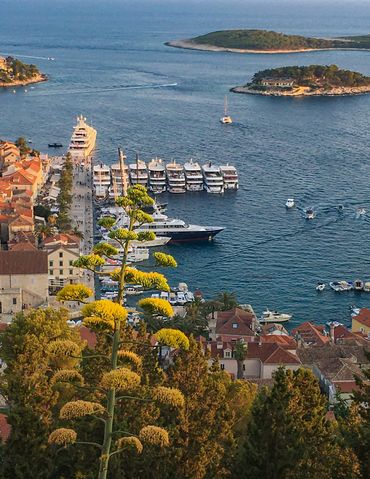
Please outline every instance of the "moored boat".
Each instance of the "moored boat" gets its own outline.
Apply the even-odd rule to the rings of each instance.
[[[74,128],[69,147],[69,151],[74,158],[83,159],[91,155],[92,152],[95,147],[97,133],[95,129],[86,123],[86,118],[81,115],[77,117],[77,122]]]
[[[354,282],[354,287],[355,291],[362,291],[364,288],[364,282],[362,280],[358,279],[357,278]]]
[[[147,167],[144,161],[140,160],[137,156],[136,162],[131,164],[129,164],[129,174],[132,185],[138,184],[146,187],[148,184],[148,172]]]
[[[148,164],[149,184],[149,190],[155,194],[159,194],[166,191],[166,177],[165,166],[162,159],[156,158],[151,160]]]
[[[209,193],[213,193],[220,194],[224,193],[224,181],[219,167],[215,166],[210,162],[202,166],[205,190]]]
[[[221,165],[220,167],[220,171],[223,178],[224,184],[224,189],[227,190],[238,190],[239,186],[238,179],[238,175],[237,171],[235,167],[227,163],[226,165]]]
[[[195,162],[194,163],[192,159],[184,164],[184,170],[186,182],[186,187],[187,191],[201,191],[204,189],[203,182],[203,177],[201,168],[199,163]]]
[[[286,208],[289,209],[293,208],[295,206],[295,202],[293,198],[288,198],[285,204]]]
[[[280,313],[276,311],[271,311],[267,308],[262,314],[261,318],[259,318],[259,322],[263,324],[268,323],[280,323],[289,321],[291,319],[292,315],[284,313]]]
[[[325,287],[326,287],[325,283],[321,282],[318,282],[316,286],[316,290],[320,292],[324,291]]]
[[[184,167],[180,164],[175,161],[171,162],[166,165],[167,186],[169,193],[186,193],[186,182],[185,178]]]

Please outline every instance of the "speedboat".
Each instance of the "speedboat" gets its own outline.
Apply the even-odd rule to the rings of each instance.
[[[280,313],[276,311],[271,311],[267,309],[262,313],[262,317],[259,319],[260,323],[280,323],[289,321],[291,319],[292,315],[284,313]]]
[[[355,291],[362,291],[364,288],[364,282],[362,280],[358,279],[354,281],[354,287]]]
[[[307,208],[305,211],[306,219],[310,220],[315,218],[315,213],[313,209],[311,208]]]
[[[285,204],[286,208],[288,208],[289,209],[294,207],[295,206],[295,202],[293,198],[288,198]]]
[[[325,283],[322,282],[318,282],[316,288],[316,290],[320,292],[324,291],[325,287],[326,287]]]
[[[359,217],[366,215],[366,209],[362,207],[360,209],[359,207],[356,211],[356,216]]]
[[[359,308],[354,305],[350,306],[351,313],[351,317],[357,316],[360,313],[361,309],[362,308]]]
[[[338,292],[349,291],[353,289],[353,283],[342,280],[343,281],[340,281],[330,282],[329,285],[334,291]]]

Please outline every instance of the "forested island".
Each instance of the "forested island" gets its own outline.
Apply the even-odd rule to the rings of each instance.
[[[335,65],[323,66],[325,65],[312,65],[308,66],[289,66],[263,70],[256,73],[253,77],[251,82],[244,85],[231,88],[231,92],[242,93],[257,94],[271,96],[316,96],[351,95],[366,93],[370,92],[370,78],[360,73],[342,69]]]
[[[0,57],[0,87],[8,87],[22,85],[26,85],[31,83],[35,83],[47,80],[46,75],[42,74],[36,66],[32,64],[26,64],[15,58],[10,56],[6,57],[7,58]]]
[[[230,30],[216,31],[189,39],[170,41],[165,45],[181,48],[214,51],[225,51],[241,53],[286,53],[316,50],[335,49],[370,49],[370,35],[356,36],[329,39],[308,37],[297,35],[290,35],[272,31],[253,29],[242,29],[238,30]]]

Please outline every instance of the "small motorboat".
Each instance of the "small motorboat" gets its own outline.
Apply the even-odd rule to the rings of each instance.
[[[276,311],[271,311],[267,309],[262,313],[262,317],[259,320],[261,324],[268,323],[280,323],[289,321],[291,319],[292,315],[284,313],[280,313]]]
[[[357,316],[360,312],[361,310],[362,309],[355,306],[356,305],[351,305],[350,307],[351,313],[351,317]]]
[[[311,208],[307,208],[305,211],[305,213],[306,219],[310,220],[315,218],[315,213],[313,209]]]
[[[64,146],[60,143],[56,143],[57,142],[53,143],[49,143],[48,146],[50,148],[61,148]]]
[[[366,209],[362,207],[360,209],[359,207],[356,211],[356,215],[357,217],[361,217],[365,215],[366,215]]]
[[[354,290],[357,291],[362,291],[364,288],[364,282],[362,280],[358,279],[354,281]]]
[[[330,282],[329,285],[334,291],[339,292],[349,291],[353,289],[353,283],[342,280],[343,281],[340,281]]]
[[[286,208],[289,209],[293,208],[295,205],[294,199],[292,198],[288,198],[285,204]]]
[[[339,212],[343,212],[344,208],[345,207],[341,204],[338,205],[338,210]]]
[[[325,283],[321,282],[318,282],[316,286],[316,291],[320,292],[324,291],[325,287],[326,287]]]
[[[366,282],[365,281],[363,290],[366,292],[370,292],[370,282]]]

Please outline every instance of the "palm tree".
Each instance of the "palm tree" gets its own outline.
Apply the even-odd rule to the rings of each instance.
[[[248,346],[244,341],[240,340],[235,344],[234,352],[234,356],[237,362],[237,379],[243,379],[243,363],[246,358],[247,358]]]
[[[216,302],[221,304],[220,305],[220,309],[226,311],[234,308],[238,306],[238,303],[235,294],[236,293],[224,291],[218,294],[216,298]]]
[[[84,239],[84,234],[79,230],[77,226],[76,226],[69,232],[80,239]]]

